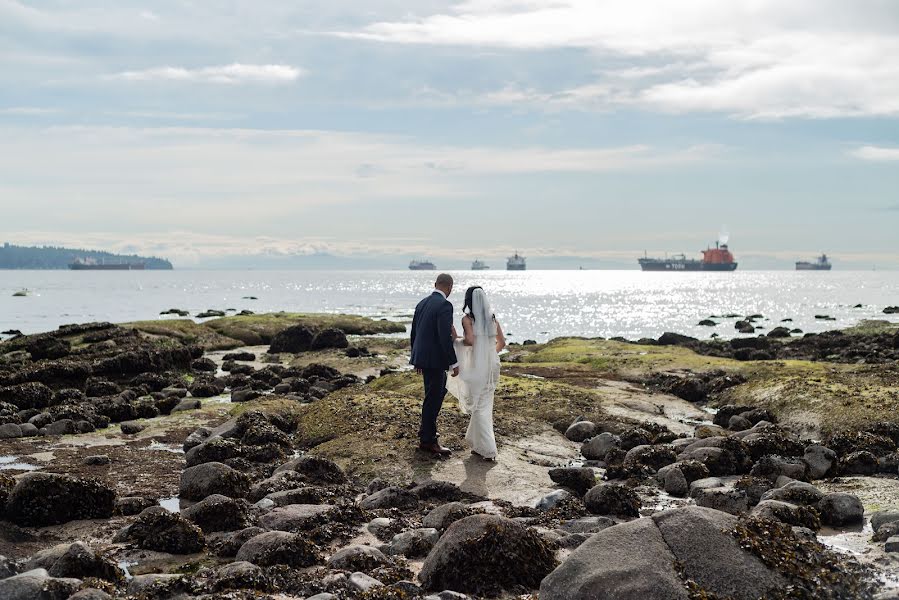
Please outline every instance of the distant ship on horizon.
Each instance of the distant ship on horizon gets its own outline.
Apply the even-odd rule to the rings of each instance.
[[[412,260],[408,266],[409,270],[422,271],[432,271],[436,269],[436,266],[431,261],[425,260],[420,261],[418,260]]]
[[[68,265],[70,270],[102,270],[106,271],[113,270],[145,270],[146,264],[142,262],[128,262],[108,263],[87,258],[85,259],[76,258],[73,262]]]
[[[671,258],[652,258],[645,256],[637,260],[643,271],[717,271],[735,271],[738,265],[727,244],[716,242],[716,246],[702,251],[703,256],[702,260],[692,259],[687,259],[684,254],[675,255]]]
[[[507,271],[526,271],[526,257],[519,255],[516,250],[515,254],[507,259]]]
[[[832,265],[829,260],[826,254],[823,254],[817,258],[815,262],[805,261],[796,261],[795,266],[796,270],[830,271],[832,269]]]
[[[484,270],[489,270],[490,268],[488,265],[480,260],[475,260],[471,266],[471,270],[477,271]]]

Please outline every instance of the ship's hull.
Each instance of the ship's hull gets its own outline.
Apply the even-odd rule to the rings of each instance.
[[[510,271],[525,271],[526,269],[526,265],[507,265],[507,270]]]
[[[87,264],[73,263],[69,265],[69,269],[74,270],[96,270],[107,271],[130,270],[145,270],[145,265],[137,263],[133,264]]]
[[[418,271],[433,271],[437,268],[433,265],[419,265],[417,266],[409,266],[409,270]]]
[[[796,271],[831,271],[832,265],[828,264],[824,265],[813,263],[803,263],[799,262],[801,263],[796,263]]]
[[[481,271],[488,270],[491,268],[487,266],[483,266],[477,267],[473,266],[471,269],[471,270],[476,271]]]
[[[737,270],[738,263],[706,263],[696,260],[671,260],[649,259],[639,259],[639,263],[643,271],[678,272],[728,272]]]

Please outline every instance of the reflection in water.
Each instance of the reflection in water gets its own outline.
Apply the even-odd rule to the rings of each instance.
[[[170,512],[176,513],[180,512],[180,499],[177,495],[169,498],[160,499],[159,504],[161,506]]]
[[[40,469],[41,467],[20,461],[18,457],[10,456],[0,456],[0,471],[5,470],[34,471]]]
[[[469,455],[463,462],[466,476],[460,487],[463,491],[485,497],[489,497],[487,482],[487,473],[492,469],[497,466],[497,462],[493,461],[487,461],[474,455]]]

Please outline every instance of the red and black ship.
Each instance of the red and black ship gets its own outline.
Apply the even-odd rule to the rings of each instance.
[[[709,248],[702,251],[703,256],[702,260],[688,259],[682,254],[667,258],[653,258],[645,257],[637,259],[643,271],[704,271],[715,272],[736,270],[738,264],[735,260],[727,245],[716,243],[715,248]]]

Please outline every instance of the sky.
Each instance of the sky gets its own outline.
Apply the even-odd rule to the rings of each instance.
[[[431,258],[440,266],[460,266],[480,257],[497,266],[516,249],[540,267],[636,268],[636,256],[683,252],[693,256],[727,231],[735,257],[745,268],[791,268],[793,262],[827,252],[838,268],[899,268],[899,5],[893,0],[628,0],[347,0],[275,2],[0,0],[0,242],[68,245],[166,256],[179,267],[340,265],[402,268],[411,258]]]

